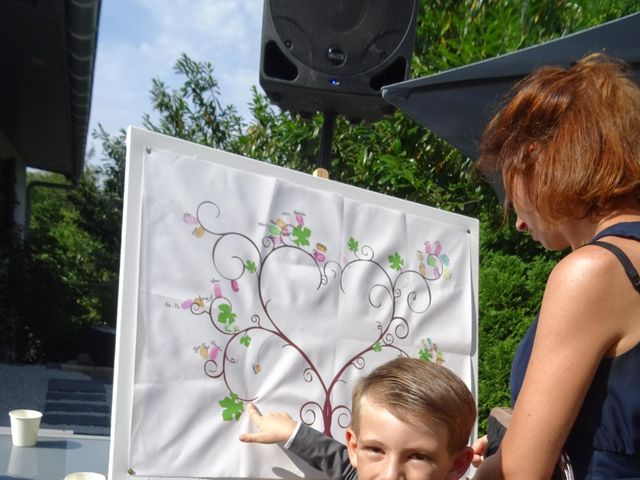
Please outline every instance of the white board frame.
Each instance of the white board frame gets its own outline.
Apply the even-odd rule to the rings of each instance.
[[[128,459],[131,437],[138,298],[138,275],[140,260],[141,216],[142,210],[143,157],[146,149],[160,149],[178,152],[185,155],[208,159],[214,149],[134,127],[128,127],[127,132],[127,147],[124,194],[116,340],[115,354],[108,479],[113,480],[127,480],[132,478],[128,472]],[[479,220],[362,189],[225,152],[217,157],[214,163],[268,177],[274,177],[309,188],[337,194],[350,199],[400,211],[420,217],[428,216],[432,220],[467,229],[470,239],[473,314],[472,335],[472,392],[477,400],[478,291],[479,241]],[[135,476],[138,480],[152,478]]]

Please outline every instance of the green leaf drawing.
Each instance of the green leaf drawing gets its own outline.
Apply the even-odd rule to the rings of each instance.
[[[245,334],[245,335],[242,336],[240,340],[240,343],[246,347],[250,347],[249,346],[251,342],[251,338],[250,336]]]
[[[434,258],[432,257],[428,257],[427,260],[427,264],[431,267],[436,267],[436,262]]]
[[[294,240],[294,243],[298,246],[305,246],[310,245],[309,238],[311,234],[311,230],[305,227],[298,225],[293,228],[292,236]]]
[[[230,325],[234,323],[236,318],[236,314],[232,312],[231,306],[227,304],[222,304],[217,308],[219,308],[218,321],[223,324]]]
[[[252,260],[248,260],[245,265],[245,268],[251,273],[255,273],[256,271],[256,265]]]
[[[230,393],[230,395],[218,403],[223,409],[222,416],[224,421],[238,420],[243,412],[244,410],[244,405],[242,401],[238,400],[238,396],[234,393]]]
[[[350,237],[347,243],[348,247],[349,250],[355,253],[358,250],[359,246],[359,242],[352,237]]]
[[[432,361],[432,357],[430,352],[426,349],[420,349],[419,352],[419,356],[421,360],[429,362],[430,361]]]
[[[401,270],[403,265],[404,265],[404,261],[397,251],[394,254],[389,256],[388,260],[390,264],[390,268],[399,271]]]
[[[382,347],[379,341],[375,343],[374,343],[372,347],[375,352],[379,352],[382,351]]]

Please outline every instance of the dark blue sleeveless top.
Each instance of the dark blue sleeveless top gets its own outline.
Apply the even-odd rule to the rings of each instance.
[[[640,479],[640,342],[635,347],[621,355],[602,359],[565,446],[565,450],[569,455],[576,479],[608,480],[619,479]],[[512,366],[510,379],[512,404],[515,404],[522,385],[532,348],[538,322],[536,318],[517,348]],[[616,236],[640,240],[640,222],[628,222],[614,225],[600,232],[592,241],[607,236]]]

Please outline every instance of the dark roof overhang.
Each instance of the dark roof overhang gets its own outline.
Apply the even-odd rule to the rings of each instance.
[[[101,0],[1,0],[0,5],[0,122],[0,130],[27,166],[63,174],[76,179],[83,169],[88,130],[100,8]]]

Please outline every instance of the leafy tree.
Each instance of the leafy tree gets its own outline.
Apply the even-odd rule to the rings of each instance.
[[[545,273],[562,254],[550,254],[512,228],[512,218],[506,223],[494,194],[489,187],[472,181],[469,174],[471,162],[435,135],[399,112],[376,123],[353,125],[341,118],[337,118],[330,171],[334,180],[479,218],[481,222],[480,389],[480,416],[482,428],[489,409],[498,399],[502,404],[508,401],[508,371],[515,344],[535,314],[544,284]],[[422,2],[412,66],[414,76],[427,75],[540,43],[635,11],[635,1],[501,0],[436,0]],[[219,101],[220,93],[209,63],[196,63],[183,54],[174,70],[185,78],[183,86],[171,93],[161,80],[154,80],[151,95],[160,119],[156,124],[146,115],[143,122],[149,129],[309,173],[315,169],[322,119],[319,115],[308,121],[273,108],[266,96],[254,89],[250,109],[253,117],[246,128],[242,128],[233,107],[223,107]],[[512,295],[505,298],[498,295],[502,290],[495,285],[509,285]],[[502,337],[502,332],[511,332],[511,336]]]
[[[3,332],[12,339],[10,347],[12,358],[19,361],[60,361],[72,359],[87,348],[83,346],[87,325],[115,325],[116,313],[125,152],[124,132],[118,137],[110,137],[101,127],[96,134],[103,140],[103,148],[110,160],[100,167],[88,165],[79,180],[73,186],[60,175],[28,172],[28,181],[68,185],[67,189],[33,188],[31,198],[32,205],[27,240],[23,243],[14,235],[7,231],[7,242],[3,242],[1,279],[6,277],[7,288],[1,288],[2,296],[7,296],[7,314],[3,316]]]
[[[126,159],[126,133],[124,129],[120,129],[117,135],[112,135],[105,131],[101,124],[99,124],[97,130],[93,132],[93,137],[101,141],[101,147],[105,157],[102,158],[102,165],[98,170],[102,184],[102,190],[111,200],[114,206],[119,206],[120,212],[124,193],[125,163]]]
[[[12,282],[15,286],[13,301],[17,314],[14,348],[17,358],[25,361],[66,360],[78,354],[85,327],[92,324],[114,323],[117,286],[117,267],[114,263],[113,249],[119,235],[120,205],[110,206],[98,187],[98,171],[87,167],[75,189],[71,190],[33,188],[29,235],[21,253],[14,261],[19,264]],[[49,183],[68,184],[65,179],[56,174],[29,173],[29,182],[42,181]]]
[[[489,186],[471,181],[471,161],[403,114],[397,113],[372,124],[352,124],[341,118],[337,118],[330,170],[334,180],[478,218],[481,222],[480,355],[480,409],[481,431],[490,406],[508,403],[508,372],[515,344],[536,313],[547,273],[561,254],[550,254],[512,228],[512,221],[505,222],[496,198]],[[35,302],[19,315],[55,317],[62,308],[73,325],[100,321],[101,299],[89,290],[92,283],[113,281],[118,270],[119,234],[125,160],[125,131],[112,135],[100,128],[93,135],[101,141],[106,160],[100,169],[85,173],[79,189],[71,193],[53,192],[38,194],[34,200],[34,227],[27,264],[23,295],[40,299],[44,289],[27,289],[30,279],[46,286],[52,302],[42,309]],[[520,49],[637,11],[637,0],[423,0],[421,6],[412,66],[413,76],[426,75]],[[161,79],[153,79],[151,90],[152,103],[156,116],[144,115],[142,124],[148,129],[308,173],[315,169],[322,119],[319,115],[307,121],[276,109],[254,88],[250,108],[252,117],[245,126],[233,106],[224,106],[211,63],[194,61],[184,54],[177,60],[174,70],[184,81],[178,89],[171,91]],[[27,336],[37,352],[39,344],[35,320]],[[304,231],[297,238],[304,242]],[[232,410],[232,398],[227,407]]]
[[[218,83],[214,76],[211,64],[207,62],[196,62],[183,53],[174,66],[174,72],[186,78],[178,90],[170,92],[166,84],[158,78],[153,79],[151,92],[152,104],[160,117],[159,122],[155,124],[147,113],[143,117],[143,126],[149,130],[189,140],[193,142],[221,149],[227,149],[233,140],[241,134],[241,120],[234,106],[222,106],[219,100],[220,94]]]

